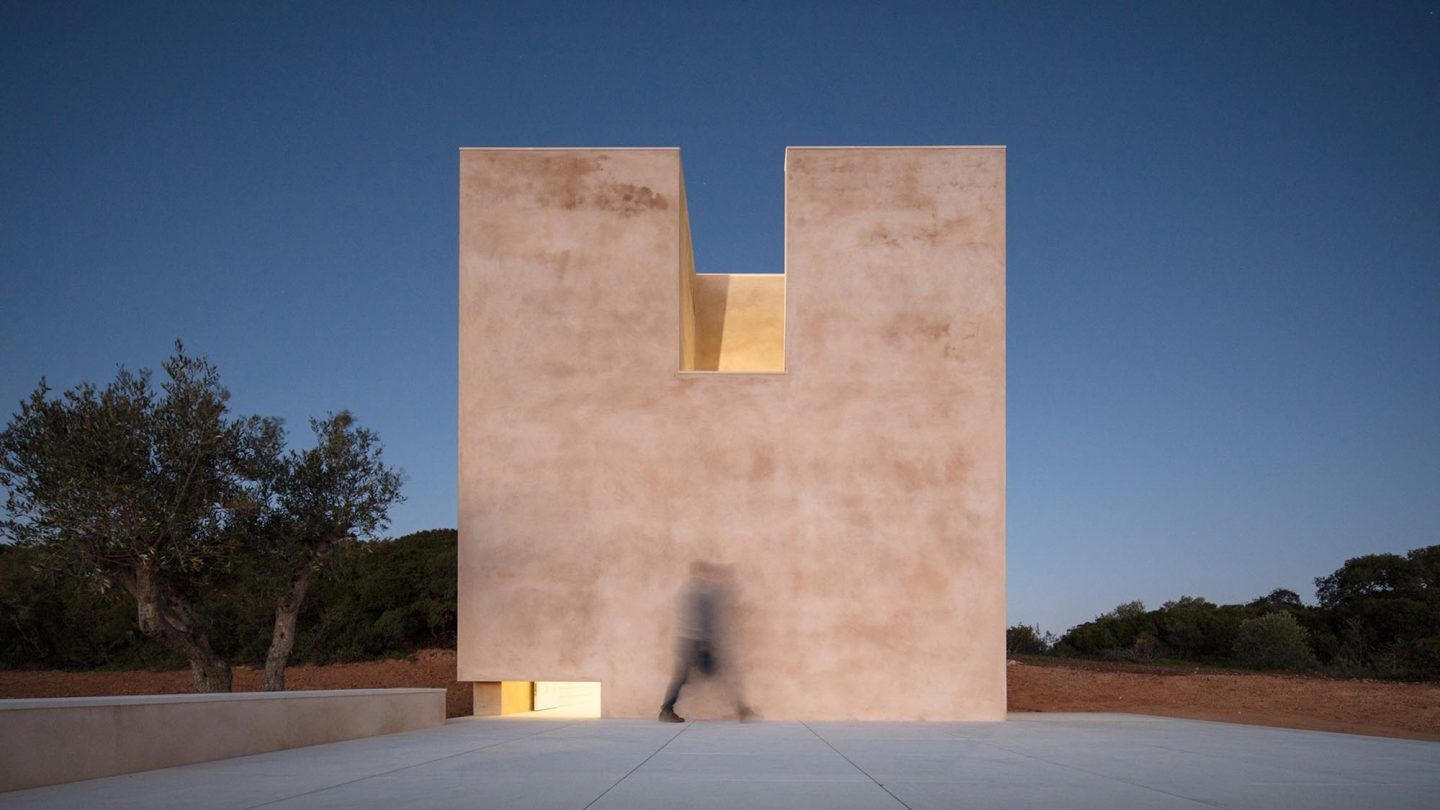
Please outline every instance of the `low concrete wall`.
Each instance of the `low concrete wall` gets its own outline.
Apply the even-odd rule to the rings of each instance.
[[[0,700],[0,792],[438,726],[446,722],[445,690],[416,688],[133,696]]]

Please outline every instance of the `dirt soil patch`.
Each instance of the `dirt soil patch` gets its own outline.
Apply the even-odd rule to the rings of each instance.
[[[1008,668],[1010,711],[1122,712],[1440,741],[1440,685],[1263,674],[1205,668],[1118,664],[1037,658],[1014,662]],[[472,711],[469,685],[455,682],[455,651],[426,649],[406,659],[288,668],[287,685],[293,689],[422,687],[447,688],[447,716],[467,716]],[[191,691],[189,671],[105,671],[73,672],[0,670],[0,698],[182,693]],[[235,670],[236,691],[258,690],[260,671],[242,667]]]
[[[1398,682],[1270,674],[1196,667],[1154,666],[1035,658],[1009,664],[1008,670],[1008,701],[1011,712],[1123,712],[1315,730],[1440,741],[1440,684]]]
[[[286,669],[287,689],[299,690],[418,687],[447,689],[447,717],[469,716],[473,708],[470,685],[456,682],[456,652],[449,650],[423,650],[403,660],[383,660],[319,666],[292,666]],[[83,672],[11,670],[0,672],[0,698],[85,696],[186,693],[192,691],[190,671],[87,671]],[[261,670],[238,666],[234,671],[234,691],[259,691]]]

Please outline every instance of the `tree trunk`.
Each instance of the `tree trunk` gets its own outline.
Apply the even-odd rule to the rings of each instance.
[[[265,691],[283,691],[285,687],[285,669],[294,645],[298,617],[310,584],[319,562],[307,554],[300,567],[292,576],[286,590],[281,595],[277,602],[271,643],[267,654],[261,688]]]
[[[198,692],[229,692],[232,688],[232,675],[230,667],[211,647],[207,636],[200,628],[196,615],[187,600],[172,592],[161,580],[151,566],[142,564],[131,574],[121,578],[122,583],[136,601],[138,621],[142,633],[156,639],[185,656],[191,667],[194,689]]]
[[[232,692],[232,672],[230,666],[222,659],[212,652],[207,656],[199,657],[190,661],[193,688],[197,692]]]

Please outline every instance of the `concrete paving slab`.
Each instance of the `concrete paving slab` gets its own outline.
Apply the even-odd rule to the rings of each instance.
[[[1440,802],[1434,786],[1424,787],[1413,785],[1350,785],[1346,786],[1326,785],[1238,785],[1226,784],[1206,793],[1206,798],[1212,805],[1239,810],[1360,810],[1364,808],[1435,808]]]
[[[865,781],[865,777],[842,758],[829,752],[822,754],[709,754],[658,754],[645,764],[645,772],[660,775],[676,775],[730,779],[759,779],[782,780],[788,779]]]
[[[962,736],[986,736],[1001,732],[1007,724],[1001,723],[887,723],[883,722],[865,723],[807,722],[804,727],[827,740],[852,739],[908,740],[952,740]]]
[[[278,810],[296,810],[300,808],[412,807],[435,808],[503,808],[509,810],[553,810],[557,808],[583,808],[615,783],[615,779],[595,776],[565,777],[550,775],[540,778],[523,774],[503,777],[489,776],[483,779],[429,776],[422,771],[418,773],[397,773],[342,785],[264,806]]]
[[[1440,743],[1423,742],[1125,715],[1050,715],[1012,715],[1011,722],[983,724],[705,723],[670,725],[638,720],[464,719],[439,728],[2,794],[0,807],[354,807],[403,805],[470,808],[823,807],[857,808],[1042,807],[1147,808],[1192,807],[1274,808],[1433,807],[1440,792]]]
[[[938,741],[923,741],[931,750],[926,750],[914,744],[896,751],[873,743],[860,747],[853,746],[839,747],[839,751],[860,770],[883,785],[893,781],[937,781],[961,783],[1051,785],[1061,786],[1110,781],[1106,776],[1086,772],[999,749],[979,746],[965,741]]]
[[[1126,810],[1130,808],[1143,808],[1147,810],[1203,810],[1211,805],[1122,783],[1098,784],[1092,783],[1066,787],[1017,784],[962,784],[938,782],[897,782],[886,786],[910,810],[939,810],[953,808],[972,810],[1031,808],[1038,810]]]
[[[866,779],[847,780],[791,778],[784,780],[684,776],[637,773],[615,787],[592,806],[596,810],[680,810],[729,810],[734,807],[752,810],[786,810],[809,807],[842,810],[872,810],[879,808],[902,810],[905,806],[878,785]]]

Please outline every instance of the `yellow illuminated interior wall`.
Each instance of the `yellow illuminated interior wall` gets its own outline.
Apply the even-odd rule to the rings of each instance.
[[[732,372],[779,372],[784,370],[785,312],[785,277],[781,275],[734,275],[695,275],[693,280],[694,370]]]
[[[553,682],[537,681],[534,685],[534,698],[533,709],[536,714],[551,717],[576,718],[597,718],[601,716],[601,684],[597,682]]]
[[[785,368],[785,348],[786,280],[784,274],[698,274],[695,269],[688,214],[682,179],[680,194],[680,267],[681,371],[760,372],[783,372]]]
[[[490,682],[473,682],[473,713],[478,716],[490,716],[526,713],[532,710],[532,681],[490,681]]]
[[[680,186],[680,295],[681,319],[681,370],[692,371],[698,368],[696,360],[696,339],[694,292],[696,274],[694,270],[693,252],[687,206],[682,175]]]

